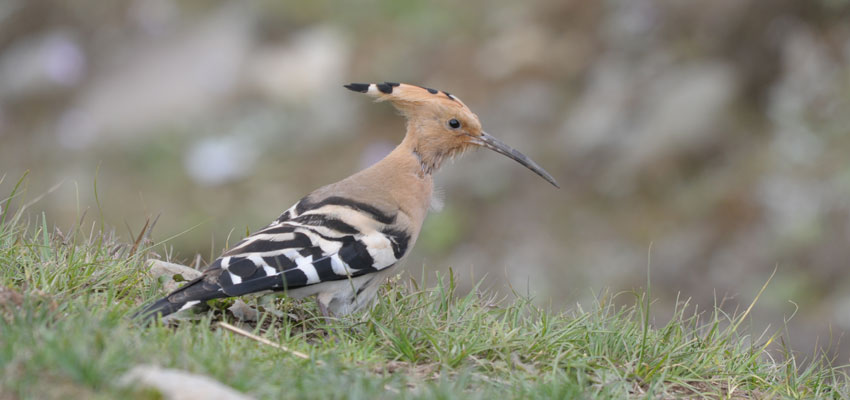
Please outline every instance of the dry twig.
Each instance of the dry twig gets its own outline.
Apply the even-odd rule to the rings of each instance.
[[[259,342],[282,350],[302,359],[309,360],[310,358],[308,355],[294,350],[291,350],[284,346],[273,342],[232,325],[225,322],[218,322],[217,325],[222,328]],[[317,361],[317,364],[321,364],[321,361]]]

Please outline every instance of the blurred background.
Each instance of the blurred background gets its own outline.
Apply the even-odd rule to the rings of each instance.
[[[848,0],[725,0],[690,2],[668,0],[398,1],[199,1],[1,0],[0,5],[0,173],[3,198],[27,169],[27,199],[50,192],[30,209],[65,230],[86,212],[90,221],[100,218],[130,240],[150,217],[159,216],[152,239],[166,241],[175,259],[189,262],[198,253],[207,261],[250,231],[265,225],[309,191],[344,177],[382,158],[403,136],[404,122],[391,108],[341,88],[347,82],[401,81],[442,89],[457,95],[479,115],[486,130],[535,159],[561,182],[561,191],[504,157],[482,150],[444,167],[436,179],[446,198],[444,210],[431,216],[405,268],[414,278],[453,268],[463,289],[484,278],[483,286],[507,295],[514,290],[556,310],[566,310],[607,290],[613,293],[645,287],[649,255],[657,321],[669,318],[676,300],[689,298],[703,310],[720,301],[729,312],[746,307],[776,268],[776,275],[755,309],[752,330],[779,329],[795,311],[784,340],[795,350],[810,354],[818,345],[848,363],[850,338],[836,342],[850,327],[850,8]]]

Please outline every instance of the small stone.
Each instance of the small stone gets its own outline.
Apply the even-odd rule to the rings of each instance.
[[[200,276],[202,272],[186,266],[154,259],[148,259],[147,263],[151,275],[156,278],[163,277],[162,284],[164,289],[168,292],[172,292],[181,286],[183,281],[192,280]]]
[[[147,264],[153,277],[159,277],[165,275],[172,279],[179,274],[185,280],[191,280],[201,276],[202,272],[186,266],[154,259],[148,259]]]
[[[227,309],[239,320],[245,322],[253,322],[258,320],[258,311],[244,302],[240,299],[237,299],[233,304],[233,305]]]
[[[138,365],[122,376],[118,383],[123,386],[131,386],[150,387],[156,389],[166,400],[194,400],[198,399],[213,400],[246,400],[252,398],[206,376],[186,372],[174,369],[169,369],[151,365]]]

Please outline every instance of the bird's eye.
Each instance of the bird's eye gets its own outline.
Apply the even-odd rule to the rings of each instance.
[[[449,128],[456,129],[460,128],[461,124],[458,120],[453,118],[448,121]]]

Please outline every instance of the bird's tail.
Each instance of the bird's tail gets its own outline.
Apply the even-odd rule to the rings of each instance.
[[[156,315],[166,316],[181,310],[189,308],[206,301],[218,298],[229,297],[220,290],[220,286],[206,281],[204,275],[189,282],[185,285],[159,300],[151,304],[134,314],[133,318],[142,318],[145,320],[150,320],[156,317]]]

